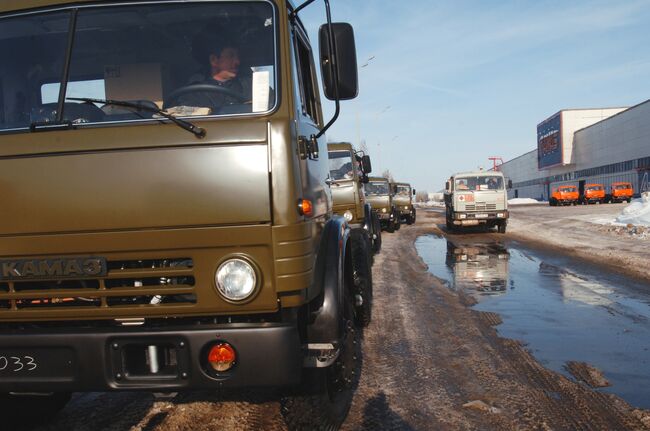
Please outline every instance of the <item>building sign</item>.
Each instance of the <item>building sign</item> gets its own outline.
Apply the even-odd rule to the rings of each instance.
[[[563,157],[561,131],[561,113],[559,113],[541,123],[537,127],[538,159],[538,168],[541,169],[561,164],[563,163]]]

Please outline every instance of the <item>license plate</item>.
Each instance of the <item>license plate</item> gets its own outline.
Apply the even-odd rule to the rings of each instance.
[[[74,377],[74,354],[72,350],[68,348],[58,347],[47,348],[39,347],[37,348],[6,348],[0,349],[0,379],[14,378],[47,377]]]
[[[476,213],[475,218],[487,218],[488,216],[488,214],[480,213],[482,214],[477,214]]]

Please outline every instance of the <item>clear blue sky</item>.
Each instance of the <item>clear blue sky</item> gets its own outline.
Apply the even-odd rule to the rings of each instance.
[[[438,191],[444,186],[444,180],[453,172],[491,166],[488,156],[499,156],[507,160],[536,148],[536,124],[561,109],[577,108],[631,106],[650,98],[650,1],[467,1],[437,2],[430,0],[401,1],[391,0],[331,0],[333,20],[348,22],[354,25],[359,66],[369,63],[359,69],[360,93],[356,100],[343,102],[341,118],[328,133],[329,141],[352,141],[365,140],[377,175],[387,168],[399,181],[409,181],[419,190]],[[321,0],[300,13],[309,30],[312,43],[317,46],[317,28],[326,19]],[[324,107],[328,119],[333,111],[333,105],[325,101]]]

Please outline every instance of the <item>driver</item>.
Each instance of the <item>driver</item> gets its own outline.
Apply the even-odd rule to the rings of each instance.
[[[248,79],[240,77],[240,58],[238,44],[233,37],[210,35],[204,31],[198,37],[193,48],[197,57],[203,56],[207,64],[207,77],[193,78],[191,84],[206,84],[223,88],[225,92],[213,91],[199,91],[187,93],[178,97],[176,104],[195,107],[202,107],[211,108],[211,113],[215,113],[228,104],[250,104],[252,85],[250,77]],[[230,96],[228,92],[234,93],[242,98]]]

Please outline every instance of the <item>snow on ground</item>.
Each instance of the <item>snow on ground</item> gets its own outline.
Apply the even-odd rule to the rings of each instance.
[[[535,199],[529,198],[514,198],[508,200],[508,204],[511,205],[535,204],[543,204],[547,202],[541,202]]]
[[[650,193],[646,192],[638,199],[634,199],[628,206],[624,208],[620,215],[616,218],[616,222],[627,225],[630,224],[635,225],[650,226]]]

